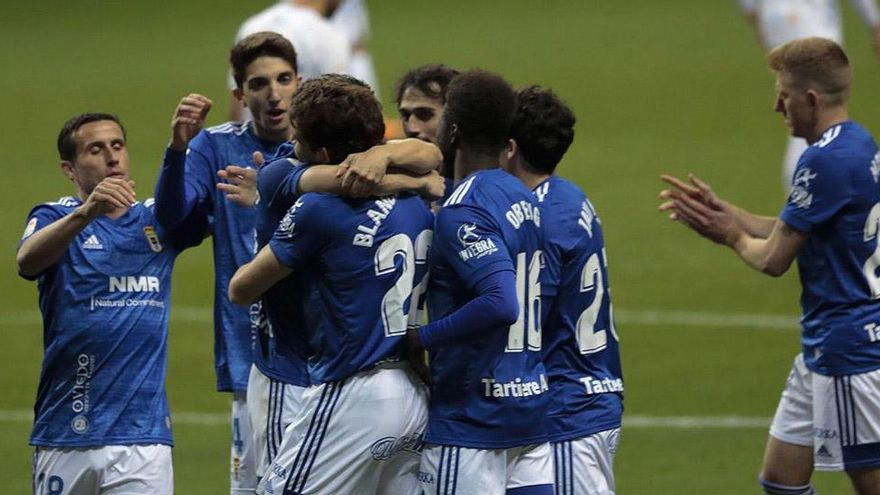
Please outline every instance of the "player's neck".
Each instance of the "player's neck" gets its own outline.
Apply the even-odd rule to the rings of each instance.
[[[529,190],[533,190],[549,178],[551,174],[538,170],[523,162],[519,162],[513,169],[513,174],[523,182]]]
[[[476,150],[468,150],[459,148],[456,153],[455,165],[454,166],[456,182],[465,178],[475,172],[481,170],[500,168],[500,154],[496,154],[488,153]]]
[[[820,139],[823,134],[829,129],[834,126],[849,120],[847,107],[844,105],[830,108],[822,112],[818,116],[816,123],[813,129],[812,135],[805,138],[807,143],[811,145]]]

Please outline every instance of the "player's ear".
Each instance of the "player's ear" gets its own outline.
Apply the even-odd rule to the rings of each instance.
[[[519,150],[517,142],[513,139],[509,139],[506,146],[503,151],[508,161],[509,160],[513,160],[516,155],[518,154]]]
[[[246,107],[247,106],[245,102],[243,100],[243,91],[240,87],[236,87],[232,92],[233,96]]]
[[[319,161],[318,159],[317,163],[322,163],[329,164],[330,162],[330,157],[328,149],[326,147],[322,147],[317,150]]]
[[[60,167],[63,173],[67,176],[69,180],[74,181],[74,166],[72,162],[63,159],[60,163]]]
[[[808,89],[806,92],[806,98],[809,105],[814,108],[818,106],[819,100],[819,95],[816,91],[812,89]]]

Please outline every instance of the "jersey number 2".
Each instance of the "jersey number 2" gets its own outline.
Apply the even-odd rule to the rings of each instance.
[[[395,283],[385,294],[382,301],[381,315],[386,338],[406,333],[408,325],[418,325],[420,316],[419,303],[427,287],[428,277],[427,273],[414,287],[415,265],[425,265],[428,260],[428,254],[432,239],[432,231],[427,229],[420,232],[414,243],[406,234],[397,234],[385,240],[378,248],[374,258],[375,272],[377,276],[387,274],[396,271],[395,258],[401,257],[401,272]],[[409,312],[405,311],[405,302],[410,299]]]
[[[592,302],[581,314],[577,322],[576,333],[580,354],[591,354],[601,351],[607,347],[608,332],[604,329],[597,329],[596,325],[599,319],[601,309],[606,290],[599,253],[594,253],[587,261],[582,269],[581,276],[580,293],[594,291],[594,296]],[[614,326],[609,302],[609,314],[608,318],[609,328],[613,337],[618,341]]]

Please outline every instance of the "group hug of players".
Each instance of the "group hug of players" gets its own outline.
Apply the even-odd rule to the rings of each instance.
[[[212,235],[215,260],[218,378],[220,389],[246,390],[246,407],[233,410],[233,489],[243,493],[405,494],[410,493],[576,493],[613,491],[612,461],[622,414],[622,385],[617,339],[612,322],[602,232],[595,211],[581,190],[552,173],[573,139],[574,114],[551,91],[532,86],[517,93],[500,76],[477,70],[461,73],[441,65],[422,66],[401,78],[397,99],[409,139],[383,143],[385,126],[379,103],[367,85],[348,76],[330,74],[299,81],[294,47],[280,35],[264,32],[243,38],[229,53],[238,97],[252,114],[250,120],[202,129],[212,101],[196,93],[184,97],[177,107],[154,198],[139,202],[129,179],[124,127],[113,114],[84,114],[68,121],[58,139],[63,168],[78,194],[33,208],[17,255],[21,275],[38,279],[47,340],[31,443],[35,446],[34,479],[36,493],[171,493],[172,488],[170,416],[164,390],[171,270],[176,254]]]
[[[171,272],[176,254],[213,236],[218,389],[237,391],[233,405],[232,491],[268,494],[614,494],[612,464],[621,424],[623,387],[601,224],[585,193],[553,172],[574,138],[575,115],[552,91],[534,86],[516,91],[500,76],[477,69],[461,73],[437,64],[407,72],[398,83],[397,102],[409,139],[384,143],[381,107],[369,87],[352,77],[332,74],[299,81],[294,47],[281,36],[264,31],[241,39],[230,53],[236,96],[250,111],[253,119],[203,129],[212,101],[195,93],[181,99],[153,198],[139,203],[130,180],[124,128],[113,114],[84,114],[67,121],[57,140],[62,170],[74,182],[77,195],[33,208],[17,256],[20,275],[38,280],[45,347],[32,436],[35,493],[172,493],[171,422],[164,389]],[[832,214],[813,214],[813,205],[859,216],[865,198],[829,204],[825,197],[841,187],[823,185],[814,168],[833,151],[867,179],[859,193],[880,205],[878,149],[864,130],[847,119],[806,138],[812,143],[781,222],[762,237],[763,223],[718,197],[695,177],[690,185],[669,176],[663,209],[699,233],[734,248],[749,263],[748,237],[778,248],[789,224],[802,238],[787,263],[803,246],[807,256],[818,256],[810,242],[827,243]],[[844,370],[837,401],[850,412],[823,421],[825,467],[872,472],[880,460],[876,406],[877,334],[869,340],[850,323],[846,330],[806,330],[801,374]],[[791,102],[782,93],[804,82],[815,105],[828,103],[801,59],[841,48],[813,41],[777,66],[777,91],[787,122],[808,122],[809,102]],[[813,445],[812,392],[792,400],[791,378],[770,434],[784,446]],[[766,461],[761,481],[766,493],[810,493],[811,446],[806,484],[789,481],[790,472]],[[874,303],[866,303],[857,318],[873,319]],[[807,235],[815,225],[826,229],[818,236]]]

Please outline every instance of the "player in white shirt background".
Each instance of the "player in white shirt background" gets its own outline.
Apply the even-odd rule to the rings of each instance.
[[[379,86],[374,65],[370,54],[366,47],[370,34],[369,18],[366,6],[363,0],[343,0],[330,19],[331,24],[345,34],[349,41],[351,49],[351,55],[348,74],[367,83],[378,97],[379,93]]]
[[[755,28],[763,48],[768,51],[775,47],[796,39],[816,36],[830,39],[843,45],[843,29],[840,8],[837,0],[738,0],[741,8],[749,21]],[[866,26],[870,29],[875,52],[880,58],[880,13],[875,0],[851,0],[853,6]],[[798,159],[807,147],[807,143],[801,138],[789,136],[783,160],[782,181],[785,191],[788,192],[795,167]]]
[[[250,17],[241,24],[235,38],[236,43],[247,36],[258,32],[267,31],[279,33],[292,43],[297,53],[298,74],[304,80],[326,73],[348,73],[351,59],[351,50],[348,37],[327,19],[339,6],[340,0],[280,0],[278,3]],[[230,96],[229,117],[230,121],[240,121],[247,118],[247,113],[235,98]],[[228,83],[230,91],[236,88],[235,82],[230,72]]]

